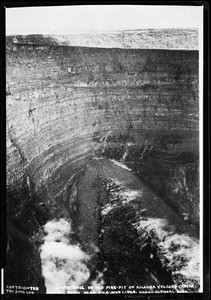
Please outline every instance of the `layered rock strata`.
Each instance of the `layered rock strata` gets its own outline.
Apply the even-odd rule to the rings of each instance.
[[[124,162],[163,198],[193,227],[198,228],[198,78],[198,51],[182,51],[134,49],[115,49],[76,47],[53,45],[47,40],[43,45],[34,36],[32,44],[18,42],[9,36],[7,43],[7,191],[7,205],[10,222],[23,233],[31,237],[35,245],[35,234],[42,232],[41,228],[50,218],[69,217],[70,212],[64,195],[82,169],[96,156],[104,156]]]

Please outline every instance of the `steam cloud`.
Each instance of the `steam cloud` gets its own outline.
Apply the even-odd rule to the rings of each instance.
[[[172,271],[172,276],[175,283],[180,282],[184,284],[194,285],[198,290],[200,281],[200,246],[198,240],[185,234],[178,234],[173,231],[168,224],[167,220],[158,218],[149,218],[146,220],[141,220],[138,225],[138,231],[153,232],[157,237],[157,244],[160,250],[160,257],[163,265]],[[178,287],[177,292],[181,291]],[[166,230],[167,227],[170,230]]]
[[[86,263],[90,260],[90,256],[83,252],[78,245],[70,245],[71,225],[64,219],[54,220],[47,223],[44,227],[44,231],[46,235],[44,239],[44,243],[41,248],[42,273],[45,279],[45,283],[47,290],[47,294],[63,294],[68,293],[68,289],[73,289],[84,284],[88,279],[90,275],[89,269],[87,268]]]

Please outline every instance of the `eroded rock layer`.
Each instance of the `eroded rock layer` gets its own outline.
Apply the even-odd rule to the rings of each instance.
[[[198,100],[197,86],[198,56],[197,52],[142,50],[101,49],[47,46],[41,47],[19,45],[9,49],[7,53],[7,82],[10,93],[7,97],[7,177],[9,190],[23,191],[23,182],[28,175],[35,186],[36,194],[44,201],[50,200],[56,202],[71,175],[84,163],[84,159],[94,154],[94,150],[102,140],[109,133],[117,137],[124,136],[125,140],[133,140],[137,145],[144,142],[146,134],[155,136],[159,139],[163,134],[170,135],[176,132],[179,136],[178,141],[169,141],[176,144],[177,152],[191,152],[195,154],[198,137]],[[165,148],[168,142],[168,135]]]
[[[116,49],[73,47],[64,46],[14,43],[13,37],[8,37],[7,42],[7,190],[7,205],[10,222],[35,242],[34,236],[41,231],[41,228],[49,219],[63,217],[69,218],[71,206],[75,196],[72,187],[81,171],[94,157],[104,156],[124,162],[149,186],[173,208],[190,225],[197,229],[198,223],[198,51],[182,51],[131,49]],[[67,198],[69,188],[73,198]]]

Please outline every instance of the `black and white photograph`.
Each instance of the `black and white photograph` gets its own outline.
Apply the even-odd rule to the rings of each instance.
[[[71,5],[16,7],[6,7],[6,40],[5,45],[6,69],[6,264],[2,271],[2,294],[9,295],[20,294],[109,294],[136,297],[150,295],[203,293],[203,110],[203,5],[129,5]]]

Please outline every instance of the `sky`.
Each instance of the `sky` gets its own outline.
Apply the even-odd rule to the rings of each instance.
[[[75,6],[54,6],[6,8],[6,35],[12,35],[19,34],[23,35],[30,34],[67,34],[75,32],[111,31],[122,30],[128,30],[146,28],[199,28],[203,22],[203,6],[179,6],[131,5],[77,5]]]

